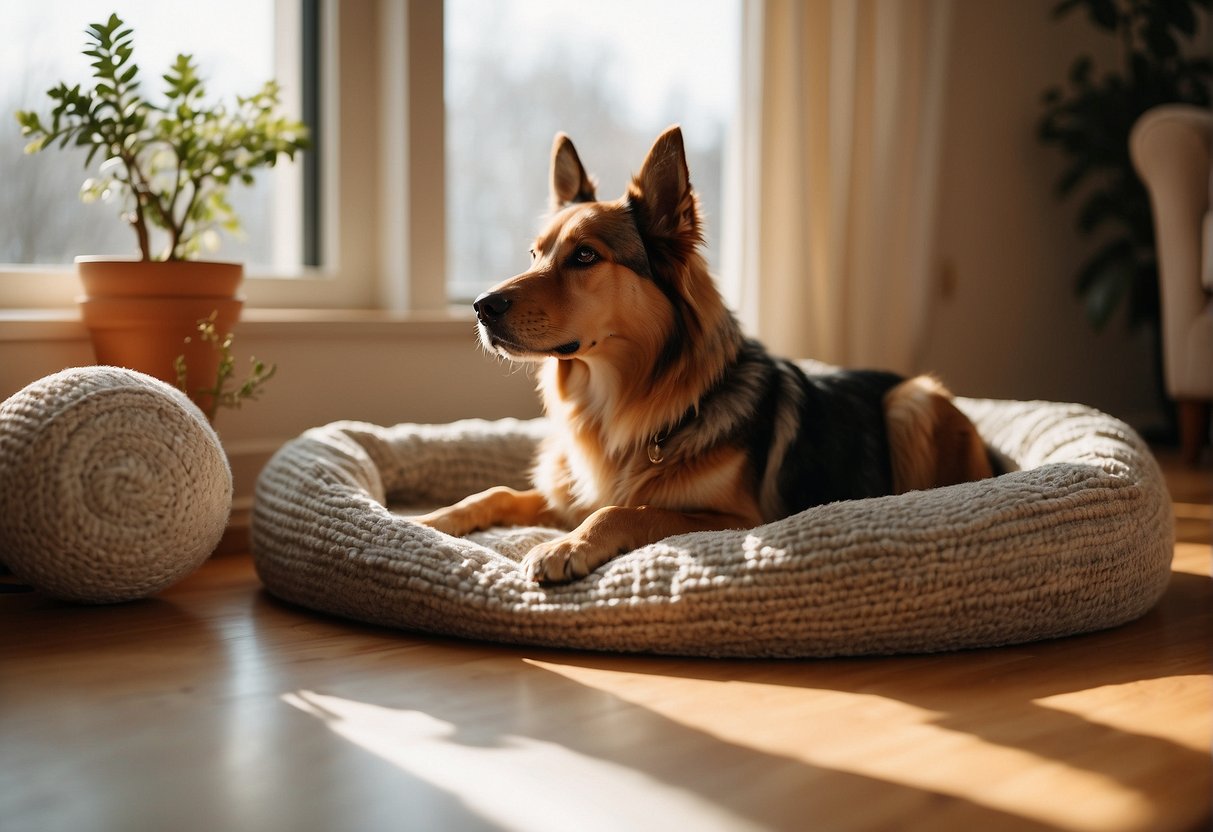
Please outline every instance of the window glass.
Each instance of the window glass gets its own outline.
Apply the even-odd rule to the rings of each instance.
[[[193,54],[207,89],[207,99],[234,103],[235,94],[249,95],[274,75],[274,0],[209,0],[204,5],[166,3],[161,0],[122,0],[112,7],[89,0],[40,0],[28,3],[8,3],[4,10],[6,45],[0,52],[0,183],[0,263],[31,264],[69,263],[76,254],[138,254],[135,232],[117,218],[118,206],[101,202],[81,204],[79,187],[103,160],[95,158],[92,170],[84,168],[85,150],[49,148],[31,156],[22,153],[26,143],[12,114],[19,109],[36,111],[46,119],[52,107],[46,91],[60,82],[92,86],[90,59],[81,54],[87,40],[85,29],[90,23],[103,22],[113,10],[134,30],[134,60],[139,66],[143,93],[154,103],[163,103],[164,75],[178,53]],[[222,233],[220,248],[206,256],[261,265],[271,263],[274,201],[270,171],[262,169],[252,187],[233,185],[230,197],[245,229],[241,239]],[[285,87],[294,80],[277,78]]]
[[[736,103],[740,20],[739,0],[445,0],[445,34],[448,293],[453,301],[467,301],[489,286],[526,268],[530,243],[547,206],[549,152],[556,131],[569,133],[587,170],[598,178],[600,198],[620,197],[656,136],[672,123],[682,124],[692,178],[707,218],[707,255],[714,270],[718,266],[724,151]]]

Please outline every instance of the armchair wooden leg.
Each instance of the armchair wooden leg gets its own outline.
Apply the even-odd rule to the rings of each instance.
[[[1209,435],[1210,402],[1203,400],[1184,400],[1177,402],[1182,459],[1186,465],[1194,466],[1198,463],[1201,453]]]

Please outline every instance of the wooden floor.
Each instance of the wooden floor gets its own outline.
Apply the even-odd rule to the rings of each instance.
[[[31,593],[0,593],[0,830],[290,830],[511,829],[515,830],[922,829],[1184,830],[1209,828],[1213,787],[1210,739],[1213,732],[1213,580],[1210,576],[1210,475],[1167,467],[1179,522],[1172,585],[1160,605],[1138,622],[1108,632],[1025,646],[933,656],[797,662],[679,660],[523,649],[408,635],[322,617],[277,603],[260,590],[247,556],[223,555],[154,600],[97,609],[58,604]]]

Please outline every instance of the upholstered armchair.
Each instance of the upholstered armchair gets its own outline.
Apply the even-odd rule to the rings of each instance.
[[[1130,151],[1136,168],[1148,190],[1153,211],[1159,267],[1164,373],[1167,390],[1178,406],[1184,460],[1195,464],[1209,435],[1210,403],[1213,399],[1213,212],[1210,207],[1213,112],[1187,105],[1163,105],[1146,112],[1135,125],[1130,138]]]

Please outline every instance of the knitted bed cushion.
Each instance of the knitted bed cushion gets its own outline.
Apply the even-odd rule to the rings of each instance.
[[[251,540],[256,567],[269,592],[298,605],[357,620],[423,632],[530,645],[683,655],[805,657],[923,652],[1018,643],[1112,627],[1143,615],[1159,598],[1169,579],[1173,540],[1170,501],[1158,467],[1139,437],[1122,422],[1079,405],[960,399],[988,443],[1017,469],[989,480],[889,497],[834,503],[750,530],[694,533],[666,539],[612,560],[588,577],[564,586],[541,586],[527,580],[518,563],[530,546],[558,534],[550,529],[495,529],[460,540],[414,524],[389,505],[448,503],[491,485],[523,486],[543,421],[466,421],[444,426],[375,426],[347,421],[312,430],[281,448],[259,476]]]

